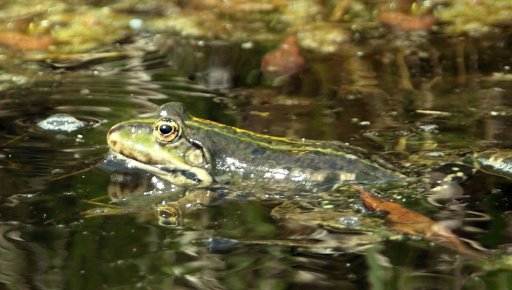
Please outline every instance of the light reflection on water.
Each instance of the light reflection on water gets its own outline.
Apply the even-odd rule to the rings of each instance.
[[[477,88],[444,84],[438,91],[422,90],[411,92],[387,87],[388,75],[364,74],[357,80],[373,87],[362,90],[349,83],[333,89],[332,84],[342,77],[334,74],[324,79],[313,70],[305,72],[299,85],[274,89],[245,88],[249,83],[248,78],[259,66],[252,60],[258,52],[237,52],[238,59],[226,59],[226,51],[234,52],[239,47],[216,43],[216,48],[180,43],[181,48],[111,62],[71,66],[56,79],[41,80],[30,87],[10,90],[4,93],[0,110],[0,281],[14,289],[95,289],[120,287],[202,289],[277,289],[281,288],[358,289],[379,285],[384,289],[423,289],[435,281],[444,281],[432,289],[494,289],[498,279],[510,279],[510,272],[502,270],[485,273],[474,260],[421,240],[400,237],[394,232],[376,236],[353,229],[349,231],[326,223],[319,227],[296,222],[289,224],[271,218],[276,206],[275,195],[263,202],[254,201],[249,194],[229,203],[220,202],[210,208],[189,214],[184,227],[172,229],[158,226],[151,205],[169,197],[163,193],[152,193],[150,197],[125,197],[118,191],[108,197],[110,174],[95,167],[107,152],[105,136],[109,128],[119,121],[153,113],[160,104],[170,101],[182,101],[192,114],[258,132],[291,137],[346,141],[388,154],[421,153],[435,143],[439,152],[490,144],[509,144],[510,99],[503,83],[484,84]],[[420,199],[410,200],[412,206],[445,220],[459,220],[458,234],[493,249],[510,243],[509,180],[480,173],[463,185],[462,207],[436,208]],[[42,131],[35,127],[35,123],[55,113],[67,113],[87,123],[85,127],[71,133]],[[117,214],[87,218],[81,213],[95,207],[94,202],[107,203],[111,199],[128,209]],[[353,215],[338,211],[336,220],[358,226],[367,217],[354,210],[355,199],[331,198],[337,209],[352,203]],[[328,207],[319,211],[302,203],[296,217],[308,218],[315,224],[332,212]],[[484,214],[489,219],[475,220],[469,210]],[[425,114],[416,110],[451,113],[447,115]],[[246,67],[236,67],[245,58],[251,59]],[[226,68],[229,60],[238,70],[231,71]],[[426,125],[435,126],[437,132],[424,130]],[[324,60],[316,60],[319,66],[328,66]],[[348,56],[341,56],[336,61],[342,63]],[[215,53],[221,54],[220,61],[215,61]],[[363,137],[365,132],[375,143]],[[387,84],[378,87],[379,81]]]

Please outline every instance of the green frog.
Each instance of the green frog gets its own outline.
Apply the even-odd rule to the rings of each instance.
[[[364,157],[364,152],[360,149],[336,142],[304,140],[295,140],[259,134],[191,116],[185,112],[182,104],[174,102],[162,105],[158,119],[143,119],[126,121],[116,125],[108,132],[107,139],[111,151],[120,156],[132,160],[136,166],[163,178],[178,186],[189,188],[205,188],[217,185],[243,185],[275,190],[325,191],[330,190],[341,184],[354,183],[376,183],[400,178],[404,176],[389,165],[368,155]]]
[[[164,104],[160,109],[158,118],[130,120],[117,124],[108,132],[107,141],[113,156],[128,163],[131,167],[135,167],[151,173],[187,190],[188,194],[177,202],[158,207],[159,215],[168,221],[182,216],[182,211],[192,208],[197,204],[206,205],[212,202],[216,195],[214,189],[223,187],[251,189],[257,188],[266,192],[309,193],[332,191],[341,186],[353,183],[362,184],[372,184],[401,179],[405,176],[383,160],[370,155],[366,151],[338,142],[306,140],[296,140],[259,134],[192,116],[186,113],[182,104],[177,102]]]

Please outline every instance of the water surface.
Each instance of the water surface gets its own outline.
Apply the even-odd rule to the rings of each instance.
[[[456,198],[449,197],[439,205],[429,203],[426,196],[418,196],[415,188],[393,189],[403,193],[406,204],[436,220],[452,221],[454,233],[467,240],[469,246],[495,251],[506,257],[475,258],[420,238],[401,235],[391,230],[378,233],[339,230],[333,227],[292,228],[271,218],[271,210],[283,201],[276,198],[222,202],[186,216],[184,227],[171,228],[158,225],[152,206],[163,199],[177,198],[176,194],[116,196],[111,184],[111,173],[98,167],[108,150],[105,139],[108,128],[121,121],[154,113],[161,104],[171,101],[183,102],[190,114],[257,132],[279,136],[348,142],[404,163],[421,174],[460,153],[491,147],[510,147],[510,81],[495,75],[510,65],[510,42],[495,39],[468,43],[469,64],[463,73],[457,65],[452,39],[432,38],[429,44],[440,53],[439,63],[409,54],[410,79],[405,80],[398,67],[382,60],[397,52],[392,46],[376,50],[371,42],[350,49],[364,51],[363,57],[340,53],[328,56],[305,55],[309,63],[306,69],[281,87],[269,86],[260,71],[259,61],[266,50],[265,46],[244,47],[242,43],[183,39],[169,36],[167,44],[148,36],[147,42],[155,41],[160,48],[134,56],[37,68],[44,73],[32,82],[3,91],[0,100],[0,281],[8,289],[375,289],[509,289],[512,277],[506,259],[512,237],[509,194],[512,187],[509,179],[480,172],[462,185],[463,193]],[[44,131],[36,123],[56,113],[67,113],[84,122],[85,126],[73,132]],[[126,205],[128,213],[87,217],[82,214],[102,204]],[[333,197],[330,202],[343,209],[361,213],[361,204],[354,195]],[[382,216],[373,216],[375,220],[384,224]],[[341,223],[351,223],[349,214]]]

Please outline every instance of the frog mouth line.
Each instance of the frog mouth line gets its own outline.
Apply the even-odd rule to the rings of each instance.
[[[111,149],[108,154],[109,155],[113,157],[112,159],[116,161],[118,161],[122,163],[129,168],[133,168],[145,170],[150,172],[151,173],[161,176],[166,174],[166,171],[159,168],[158,165],[154,165],[141,162],[115,151]]]
[[[113,158],[123,163],[128,167],[144,170],[163,178],[178,186],[183,185],[199,187],[204,187],[210,185],[213,180],[212,176],[208,172],[201,168],[187,167],[182,168],[159,164],[147,164],[130,158],[122,154],[111,149],[109,153]]]

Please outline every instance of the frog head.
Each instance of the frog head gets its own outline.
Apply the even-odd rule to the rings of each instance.
[[[112,153],[119,158],[127,161],[129,165],[145,170],[169,181],[178,186],[191,187],[203,187],[208,186],[213,182],[213,178],[209,172],[210,164],[209,155],[201,143],[188,137],[185,121],[190,118],[185,112],[181,103],[168,103],[160,108],[159,118],[147,119],[139,119],[122,122],[112,127],[107,135],[107,142]]]

